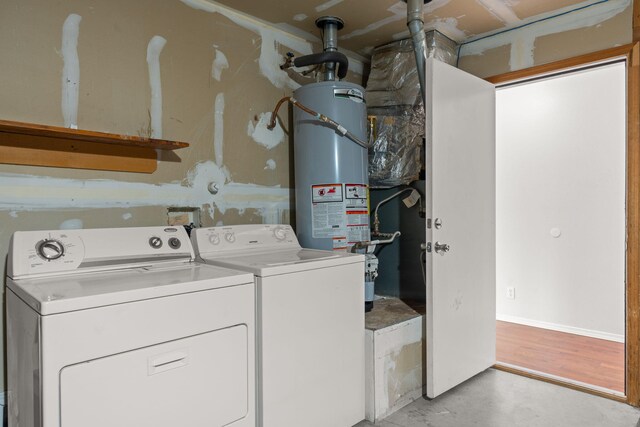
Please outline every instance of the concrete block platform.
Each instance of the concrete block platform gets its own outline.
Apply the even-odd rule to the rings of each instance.
[[[424,361],[423,316],[397,298],[385,298],[375,301],[373,310],[365,315],[365,415],[367,420],[374,423],[379,421],[422,396],[424,385]]]

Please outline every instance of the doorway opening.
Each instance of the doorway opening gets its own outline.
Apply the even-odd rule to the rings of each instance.
[[[530,78],[498,86],[496,94],[496,270],[496,357],[499,365],[621,397],[626,395],[625,348],[627,253],[627,66],[625,58]]]

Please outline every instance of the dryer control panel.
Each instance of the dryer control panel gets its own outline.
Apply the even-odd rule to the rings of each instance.
[[[301,249],[291,225],[271,224],[252,224],[250,225],[243,225],[225,226],[196,229],[192,230],[191,239],[194,247],[199,254],[223,252],[228,253],[228,251],[241,250],[245,251],[252,248],[267,250],[271,247],[279,249],[284,249],[288,247],[295,249]]]
[[[185,229],[181,227],[162,227],[151,227],[94,229],[37,231],[16,232],[12,237],[9,250],[9,261],[7,265],[7,275],[12,278],[30,277],[78,271],[106,270],[181,260],[190,261],[194,260],[194,252]]]

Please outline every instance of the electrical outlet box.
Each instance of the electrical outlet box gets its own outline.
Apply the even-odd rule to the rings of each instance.
[[[185,226],[192,225],[196,227],[201,227],[200,216],[200,208],[190,207],[171,207],[167,209],[167,224],[171,226],[183,225]]]
[[[515,299],[515,287],[507,287],[507,291],[506,296],[508,299]]]

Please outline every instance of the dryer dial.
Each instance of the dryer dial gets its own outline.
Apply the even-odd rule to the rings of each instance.
[[[214,245],[218,245],[220,242],[220,238],[219,234],[215,233],[216,234],[211,234],[208,239],[211,244]]]
[[[152,248],[157,249],[161,248],[163,244],[162,240],[160,237],[154,236],[149,239],[149,244]]]
[[[36,250],[38,255],[45,260],[50,261],[56,260],[64,256],[65,250],[64,246],[59,240],[51,239],[46,239],[39,242],[36,246]]]
[[[168,241],[169,246],[173,249],[178,249],[181,247],[181,243],[180,239],[175,237],[171,237]]]
[[[287,236],[287,233],[285,228],[283,227],[276,227],[275,229],[274,227],[273,233],[274,237],[279,241],[285,240]]]

